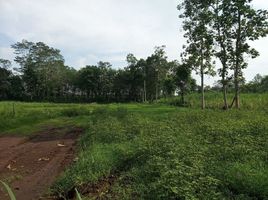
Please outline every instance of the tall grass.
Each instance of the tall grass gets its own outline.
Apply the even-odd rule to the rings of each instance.
[[[16,200],[15,194],[14,194],[12,190],[5,182],[1,181],[0,182],[2,185],[3,185],[7,192],[10,198],[10,200]]]
[[[261,94],[255,93],[257,94],[241,94],[241,108],[244,109],[249,109],[253,110],[258,109],[264,109],[268,108],[268,100],[267,102],[268,97],[268,93]],[[205,94],[206,106],[209,109],[219,109],[223,108],[223,98],[221,93],[215,92],[209,92]],[[195,108],[200,108],[201,106],[201,94],[195,93],[187,95],[186,95],[185,99],[187,108],[188,107]],[[158,103],[160,103],[178,106],[181,104],[180,99],[179,97],[173,97],[171,98],[164,98],[158,101]],[[229,106],[232,102],[234,94],[228,94]]]

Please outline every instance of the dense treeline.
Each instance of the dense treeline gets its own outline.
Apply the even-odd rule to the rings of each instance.
[[[197,87],[194,79],[191,78],[191,71],[187,66],[179,64],[178,61],[169,62],[165,53],[164,46],[156,47],[154,53],[146,59],[138,59],[132,54],[126,55],[127,66],[123,69],[113,69],[110,63],[101,61],[95,65],[88,65],[78,70],[64,65],[64,59],[59,50],[48,46],[41,42],[34,43],[25,40],[18,42],[12,46],[16,55],[15,60],[19,67],[11,71],[11,62],[7,60],[1,59],[1,81],[0,88],[1,92],[0,99],[25,100],[32,101],[83,102],[119,102],[134,101],[139,102],[152,101],[164,96],[170,96],[174,95],[176,91],[182,95],[182,100],[186,91],[190,90],[194,91]]]
[[[132,54],[126,55],[127,66],[123,69],[114,69],[110,63],[101,61],[95,65],[88,65],[78,70],[64,65],[64,59],[59,50],[52,48],[41,42],[35,43],[24,40],[12,45],[16,55],[15,60],[20,66],[12,70],[11,62],[8,60],[0,59],[0,100],[48,101],[61,102],[128,102],[132,101],[139,102],[151,101],[156,100],[162,97],[171,97],[178,93],[181,97],[181,104],[185,103],[184,98],[185,94],[189,92],[202,92],[201,86],[197,86],[196,81],[191,77],[192,67],[187,63],[181,64],[177,61],[168,61],[163,47],[156,47],[154,53],[145,59],[138,59]],[[247,83],[243,82],[241,85],[241,92],[268,92],[268,76],[262,76],[258,74],[251,82]],[[204,87],[204,91],[212,90],[221,91],[222,87],[222,81],[218,81],[212,88],[208,87]],[[227,89],[233,92],[235,91],[234,82],[230,80]]]
[[[257,74],[252,81],[249,82],[249,83],[242,86],[241,91],[251,93],[257,93],[268,92],[268,76],[262,76],[259,74]]]
[[[246,93],[263,93],[268,92],[268,76],[266,75],[263,76],[259,74],[257,74],[253,79],[247,83],[246,84],[245,80],[241,81],[241,89],[240,87],[241,92]],[[222,86],[221,81],[217,81],[214,85],[214,86],[210,88],[211,87],[206,88],[206,90],[220,91],[222,90]],[[234,93],[235,90],[234,83],[230,82],[227,86],[227,89],[232,92]]]

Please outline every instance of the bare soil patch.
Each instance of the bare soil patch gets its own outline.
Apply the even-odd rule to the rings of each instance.
[[[48,199],[43,196],[59,175],[66,167],[73,162],[75,155],[75,148],[77,139],[83,129],[70,127],[66,127],[64,128],[49,128],[29,138],[23,137],[0,137],[0,179],[8,182],[15,193],[18,200],[27,200]],[[7,195],[1,187],[0,192],[0,199],[2,200],[9,199]]]

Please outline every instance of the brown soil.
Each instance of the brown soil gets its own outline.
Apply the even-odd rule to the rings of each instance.
[[[82,186],[80,190],[79,190],[81,194],[82,194],[93,199],[101,200],[103,199],[107,199],[106,196],[108,193],[112,199],[117,199],[116,197],[112,198],[113,194],[111,192],[112,185],[116,182],[118,178],[117,175],[110,175],[110,176],[102,178],[94,184],[90,184]]]
[[[65,127],[64,129],[48,128],[44,131],[30,138],[20,137],[0,137],[0,179],[8,182],[15,193],[17,200],[26,200],[49,199],[43,196],[51,185],[59,175],[67,166],[73,162],[75,154],[75,148],[76,140],[82,131],[80,128]],[[0,186],[0,199],[3,200],[10,199]]]

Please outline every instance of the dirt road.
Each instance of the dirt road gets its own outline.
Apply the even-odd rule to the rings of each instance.
[[[54,128],[49,128],[31,138],[19,137],[0,137],[0,180],[4,180],[10,184],[17,197],[17,200],[47,199],[41,196],[44,195],[49,187],[66,167],[73,162],[75,154],[75,146],[76,140],[82,131],[81,129],[77,128],[58,129]],[[7,195],[1,187],[0,192],[0,199],[3,200],[9,199]]]

